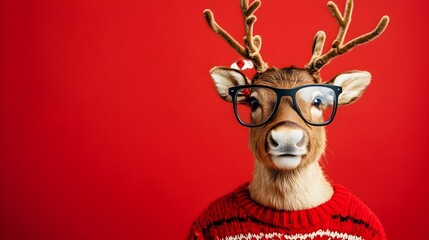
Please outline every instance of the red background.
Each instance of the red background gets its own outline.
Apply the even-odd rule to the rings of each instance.
[[[230,105],[218,98],[208,72],[214,65],[229,65],[239,56],[207,27],[202,14],[203,8],[212,8],[219,23],[240,40],[243,33],[238,0],[126,1],[79,0],[75,1],[33,1],[16,0],[0,2],[0,239],[184,239],[191,223],[210,202],[231,191],[240,184],[251,179],[253,163],[247,144],[248,130],[236,123]],[[374,77],[372,83],[358,103],[340,108],[335,120],[328,128],[328,148],[323,163],[331,180],[346,186],[372,208],[384,224],[389,239],[424,239],[427,234],[429,209],[428,138],[429,129],[428,86],[428,1],[355,0],[354,16],[348,38],[354,37],[373,29],[383,14],[391,16],[391,24],[381,37],[335,60],[321,71],[326,81],[342,71],[357,69],[370,71]],[[264,0],[254,31],[263,37],[262,55],[271,66],[303,66],[310,58],[312,40],[318,29],[325,29],[330,44],[336,34],[338,27],[326,8],[326,0],[304,0],[298,1]],[[345,1],[337,0],[341,10]]]

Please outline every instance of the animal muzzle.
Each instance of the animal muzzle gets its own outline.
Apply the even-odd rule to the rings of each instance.
[[[303,155],[307,153],[308,136],[304,129],[297,124],[289,121],[285,121],[280,123],[275,126],[268,132],[267,139],[267,151],[270,155],[273,162],[278,168],[283,169],[293,169],[297,167],[300,163]]]

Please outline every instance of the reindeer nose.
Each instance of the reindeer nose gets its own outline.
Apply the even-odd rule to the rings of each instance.
[[[283,129],[279,131],[273,129],[270,133],[269,143],[270,147],[275,148],[282,148],[283,150],[284,151],[289,152],[293,151],[293,149],[301,147],[302,144],[299,144],[302,142],[304,135],[303,131],[294,129],[288,130]]]
[[[307,140],[306,135],[302,129],[295,126],[291,126],[290,124],[286,124],[279,127],[277,127],[271,130],[268,137],[268,145],[271,150],[285,154],[294,154],[298,152],[302,152],[306,148]]]
[[[269,142],[270,146],[274,147],[272,148],[277,148],[279,144],[278,143],[273,137],[271,133],[270,134]]]

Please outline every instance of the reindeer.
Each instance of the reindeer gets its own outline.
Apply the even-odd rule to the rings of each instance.
[[[256,20],[255,12],[261,5],[261,1],[255,0],[250,5],[248,0],[241,0],[241,9],[245,24],[244,47],[226,31],[217,24],[211,10],[204,10],[204,16],[210,28],[219,35],[238,53],[244,58],[252,61],[257,72],[250,81],[240,70],[226,67],[214,67],[210,72],[219,96],[233,105],[235,116],[240,124],[250,128],[249,145],[254,157],[255,165],[253,178],[250,183],[242,186],[232,193],[211,204],[194,223],[188,239],[385,239],[384,231],[377,217],[365,205],[342,186],[330,184],[326,178],[319,163],[326,145],[326,135],[324,127],[333,121],[338,105],[345,105],[355,102],[363,93],[371,81],[371,73],[364,71],[351,71],[339,74],[330,81],[323,82],[319,73],[322,67],[329,63],[332,59],[376,38],[386,29],[390,18],[383,16],[374,30],[344,43],[344,39],[351,21],[353,0],[347,0],[344,15],[340,12],[336,4],[330,1],[327,6],[339,26],[338,34],[330,50],[323,54],[323,49],[326,37],[323,31],[317,32],[314,39],[311,58],[304,68],[290,67],[283,68],[269,67],[260,54],[262,43],[261,37],[253,34],[253,27]]]

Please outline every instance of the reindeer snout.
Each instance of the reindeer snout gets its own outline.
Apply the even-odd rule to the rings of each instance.
[[[304,130],[298,126],[294,123],[286,122],[272,129],[269,133],[267,141],[269,146],[268,152],[272,155],[276,156],[287,155],[302,155],[306,153],[307,137]]]

